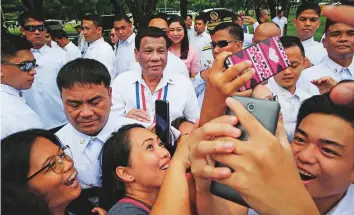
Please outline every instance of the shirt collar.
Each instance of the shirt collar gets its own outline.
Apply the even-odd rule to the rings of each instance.
[[[104,41],[103,37],[102,37],[98,39],[93,42],[90,43],[89,47],[91,47],[103,42],[104,42]]]
[[[32,53],[38,53],[42,55],[44,55],[47,50],[49,47],[45,44],[44,46],[39,49],[37,49],[31,48]]]
[[[24,98],[20,95],[23,93],[19,90],[18,90],[11,86],[3,84],[0,85],[2,87],[0,88],[1,92],[4,92],[20,98]]]
[[[283,96],[290,97],[295,96],[299,98],[300,100],[301,101],[306,100],[309,96],[300,89],[297,86],[294,93],[295,94],[292,94],[287,90],[279,85],[274,79],[272,82],[271,88],[270,85],[268,85],[266,86],[272,90],[270,91],[272,91],[279,96]]]
[[[157,90],[166,86],[168,84],[166,83],[173,84],[174,84],[173,77],[174,76],[169,75],[169,73],[164,70],[162,79],[160,81],[156,89]],[[142,72],[141,70],[139,71],[134,71],[134,76],[132,76],[132,83],[134,83],[138,82],[143,85],[147,87],[146,83],[145,82],[142,77]]]
[[[99,134],[95,136],[91,136],[81,133],[78,131],[80,138],[79,148],[83,154],[85,150],[91,140],[97,139],[101,141],[104,144],[111,135],[114,130],[114,125],[117,124],[114,119],[115,118],[110,115],[107,122],[104,127],[100,132]]]
[[[69,43],[62,49],[67,50],[69,49],[69,45],[70,47],[72,43],[70,40]]]
[[[195,36],[200,37],[204,37],[205,35],[206,34],[207,34],[205,30],[202,34],[198,35],[197,32],[195,32]]]
[[[124,42],[123,40],[121,44],[119,40],[117,44],[122,45],[126,43],[130,44],[135,41],[135,33],[132,33]]]
[[[342,68],[346,68],[344,67],[343,67],[335,62],[331,59],[330,60],[329,56],[325,56],[325,57],[323,61],[324,65],[325,63],[327,67],[328,67],[330,71],[336,73],[336,74],[341,71]],[[354,59],[351,64],[347,67],[354,78]]]
[[[315,41],[314,42],[314,37],[311,37],[311,38],[304,41],[302,41],[302,45],[304,46],[308,46],[314,43]]]

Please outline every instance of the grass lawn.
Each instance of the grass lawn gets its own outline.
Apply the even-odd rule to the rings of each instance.
[[[295,36],[295,28],[293,24],[293,20],[295,16],[295,10],[291,10],[289,15],[288,17],[287,34],[287,35],[294,36]],[[320,41],[321,37],[322,37],[325,25],[326,17],[322,16],[320,17],[321,23],[315,34],[314,38],[316,41]],[[250,24],[249,28],[252,32],[253,30],[253,28]]]
[[[64,26],[64,30],[68,33],[74,33],[76,32],[74,28],[72,27],[76,25],[74,24],[65,24]],[[19,35],[20,33],[20,28],[10,28],[8,29],[11,34]]]

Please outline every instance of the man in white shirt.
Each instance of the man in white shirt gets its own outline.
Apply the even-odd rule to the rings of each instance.
[[[81,57],[81,52],[79,48],[68,39],[68,37],[67,33],[63,30],[58,30],[54,32],[53,33],[53,38],[56,43],[66,52],[69,58],[69,60],[73,60]]]
[[[281,36],[283,36],[285,31],[285,27],[287,24],[287,19],[284,15],[284,11],[280,10],[278,11],[278,15],[272,19],[272,22],[277,23],[281,30]]]
[[[116,33],[114,28],[112,28],[110,33],[110,37],[112,45],[113,45],[114,51],[115,53],[117,46],[117,42],[118,44],[119,39]]]
[[[63,50],[50,48],[45,43],[45,38],[46,30],[44,26],[44,18],[39,12],[28,11],[19,16],[19,22],[21,25],[21,32],[26,38],[29,41],[33,44],[32,52],[38,65],[36,68],[37,75],[31,88],[23,92],[28,104],[39,116],[47,129],[52,129],[54,132],[62,126],[68,123],[63,110],[63,105],[61,102],[59,90],[55,86],[55,80],[58,73],[62,66],[68,62],[68,57]]]
[[[117,14],[114,19],[114,29],[119,40],[118,42],[115,50],[116,64],[115,68],[117,75],[127,71],[132,70],[136,62],[135,55],[134,56],[135,43],[134,45],[135,39],[135,35],[133,32],[133,26],[130,20],[127,16],[126,14],[122,13],[121,14]]]
[[[313,95],[327,92],[338,82],[344,80],[354,80],[354,64],[353,60],[354,52],[354,28],[348,25],[341,23],[337,23],[328,19],[326,23],[325,32],[326,37],[324,38],[323,43],[324,47],[328,50],[328,56],[319,64],[305,70],[300,79],[299,86]]]
[[[204,16],[202,15],[197,15],[199,16],[195,17],[195,26],[194,24],[195,33],[190,39],[190,45],[192,45],[196,50],[201,51],[202,51],[205,46],[209,46],[211,41],[211,38],[209,34],[206,30],[206,20]]]
[[[244,48],[246,48],[252,45],[252,44],[253,35],[251,34],[245,32],[250,32],[247,29],[249,28],[246,26],[247,27],[245,30],[244,25],[244,21],[241,17],[240,15],[236,14],[232,17],[233,22],[240,25],[243,29],[244,33],[244,40],[243,44]]]
[[[190,14],[189,13],[186,17],[185,21],[187,28],[187,34],[190,41],[193,35],[194,34],[195,34],[193,19],[193,16]]]
[[[73,154],[74,164],[79,173],[78,178],[82,188],[88,188],[101,186],[101,170],[100,163],[102,146],[109,137],[123,125],[133,123],[134,121],[110,113],[112,103],[111,98],[111,78],[106,67],[102,64],[94,60],[88,59],[77,59],[65,65],[60,71],[57,78],[57,86],[61,92],[62,103],[64,104],[65,113],[70,123],[65,126],[56,133],[58,137],[64,145],[69,145]]]
[[[83,54],[83,58],[95,59],[100,62],[106,66],[113,80],[117,75],[115,68],[115,58],[113,50],[111,46],[106,42],[104,40],[102,36],[103,30],[103,22],[101,17],[97,15],[87,15],[83,20],[82,24],[85,40],[89,43],[89,47],[87,49],[86,53]]]
[[[196,96],[192,84],[188,79],[179,74],[175,74],[165,71],[168,58],[168,54],[167,44],[169,40],[166,34],[161,29],[154,27],[150,27],[140,30],[136,36],[136,48],[135,55],[139,62],[141,69],[133,71],[129,73],[124,73],[116,78],[112,84],[113,92],[113,103],[112,112],[150,124],[154,123],[155,115],[155,100],[164,100],[169,102],[170,112],[170,120],[172,121],[178,117],[185,116],[189,122],[195,122],[199,117],[200,113]]]
[[[301,40],[304,47],[306,56],[309,60],[309,64],[305,67],[307,68],[320,63],[327,54],[326,50],[320,42],[314,41],[314,35],[316,31],[320,25],[320,18],[321,10],[317,3],[309,2],[299,6],[296,12],[296,18],[294,18],[293,22],[296,29],[296,36]]]
[[[78,38],[77,45],[78,43],[78,48],[80,49],[81,53],[81,55],[85,53],[88,47],[88,44],[86,40],[85,39],[82,27],[81,25],[78,25],[73,28],[79,33]]]
[[[168,59],[165,71],[168,72],[172,72],[170,73],[175,74],[177,73],[189,78],[189,72],[186,66],[182,60],[178,57],[169,51],[168,52]],[[148,26],[151,27],[155,27],[159,28],[164,31],[167,36],[168,30],[167,18],[163,15],[165,14],[161,14],[154,15],[150,17],[150,21],[148,22]],[[141,69],[139,63],[136,63],[137,69]]]
[[[269,80],[267,86],[275,96],[276,95],[281,106],[281,110],[283,117],[283,122],[288,136],[288,140],[291,141],[294,135],[297,118],[297,114],[301,104],[305,100],[312,96],[305,91],[296,86],[298,80],[305,66],[305,54],[304,49],[300,41],[297,37],[289,36],[284,36],[280,38],[280,39],[285,49],[286,53],[290,60],[291,66],[279,73]]]
[[[25,39],[19,36],[9,35],[7,36],[3,35],[1,42],[1,86],[0,90],[1,96],[1,140],[7,136],[17,132],[33,128],[45,128],[45,127],[40,118],[26,103],[21,91],[31,88],[34,81],[36,72],[35,70],[36,62],[31,50],[32,44]]]
[[[258,26],[263,23],[268,21],[269,19],[269,11],[265,9],[261,9],[260,14],[258,21],[253,24],[253,32],[255,32]]]

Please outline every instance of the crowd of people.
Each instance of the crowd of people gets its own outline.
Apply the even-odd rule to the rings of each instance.
[[[354,23],[354,6],[330,6],[323,9],[313,2],[298,5],[293,23],[296,29],[296,36],[286,36],[287,21],[282,10],[271,21],[267,10],[261,10],[259,21],[236,13],[231,22],[219,23],[213,30],[207,31],[207,19],[202,14],[194,17],[167,16],[161,13],[150,16],[146,26],[136,29],[126,14],[116,14],[110,36],[113,47],[102,38],[103,24],[99,15],[88,15],[83,18],[78,46],[70,41],[64,30],[46,30],[43,16],[37,11],[26,11],[17,19],[21,27],[21,36],[3,33],[1,40],[1,150],[2,214],[101,214],[115,215],[166,214],[172,215],[209,214],[273,214],[354,215]],[[246,91],[239,91],[254,75],[251,61],[245,61],[226,68],[224,62],[228,56],[274,36],[279,37],[291,65],[273,77]],[[275,134],[270,133],[244,106],[231,96],[242,96],[279,102],[281,109]],[[155,130],[155,100],[168,100],[171,123],[170,132],[173,149],[161,141]],[[216,181],[238,191],[249,208],[210,194],[211,181]],[[327,16],[323,38],[320,43],[313,39],[319,25],[321,14]],[[241,124],[250,138],[244,141],[237,139],[243,134],[236,124]],[[254,33],[250,34],[245,23],[253,24]],[[214,162],[221,162],[229,167],[216,167]],[[235,115],[224,115],[228,108]]]

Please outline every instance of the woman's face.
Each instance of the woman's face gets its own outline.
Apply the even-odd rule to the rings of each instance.
[[[169,30],[168,35],[172,42],[175,43],[180,43],[184,37],[185,35],[184,29],[183,29],[182,25],[178,22],[172,22],[169,26]]]
[[[77,179],[77,170],[73,166],[73,162],[66,159],[67,158],[61,157],[62,163],[58,162],[62,171],[57,174],[49,167],[45,169],[28,181],[28,185],[30,190],[41,195],[48,204],[48,208],[66,207],[69,203],[80,195],[81,189]],[[30,156],[30,167],[28,177],[32,175],[45,166],[49,164],[53,164],[55,159],[51,159],[58,155],[62,155],[63,151],[56,145],[46,138],[39,137],[36,140],[31,149]]]
[[[169,153],[165,148],[160,140],[157,135],[153,133],[147,129],[143,128],[133,128],[130,132],[130,142],[131,146],[130,163],[131,164],[128,170],[130,174],[134,177],[136,183],[145,188],[158,188],[161,186],[163,178],[167,170],[171,157]]]

